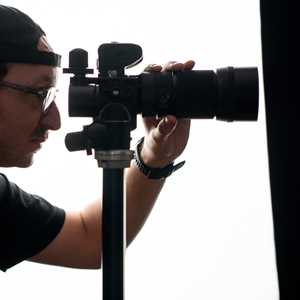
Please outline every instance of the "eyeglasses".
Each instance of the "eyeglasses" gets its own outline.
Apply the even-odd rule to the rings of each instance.
[[[28,94],[32,94],[36,96],[41,100],[43,112],[45,112],[49,107],[54,100],[55,100],[57,91],[58,91],[56,87],[45,88],[35,89],[34,88],[23,85],[13,83],[5,81],[0,81],[0,86],[9,88],[23,92]]]

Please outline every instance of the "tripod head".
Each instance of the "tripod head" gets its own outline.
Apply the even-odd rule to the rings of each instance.
[[[120,97],[120,87],[117,79],[125,75],[125,69],[132,67],[139,63],[142,59],[142,50],[140,46],[132,44],[123,44],[111,43],[109,44],[102,44],[98,49],[98,56],[97,67],[102,80],[114,79],[115,87],[107,85],[106,96],[112,100],[107,102],[98,112],[98,115],[93,115],[94,121],[91,125],[85,126],[82,132],[71,133],[66,136],[66,142],[67,148],[71,151],[82,150],[86,149],[88,154],[92,154],[92,149],[96,150],[98,162],[103,161],[121,160],[121,167],[129,166],[128,163],[132,158],[132,153],[127,152],[130,146],[130,130],[136,129],[136,116],[130,113],[125,105],[112,99]],[[76,95],[83,93],[92,97],[89,93],[93,91],[89,87],[90,84],[97,84],[98,80],[95,78],[87,78],[86,75],[94,73],[92,69],[88,69],[88,53],[82,49],[75,49],[70,52],[69,59],[69,68],[63,69],[64,73],[73,73],[74,76],[71,80],[71,84]],[[70,110],[70,116],[73,112],[83,114],[81,105],[79,109],[76,107]],[[119,149],[113,153],[111,149]],[[116,164],[108,164],[114,166]]]

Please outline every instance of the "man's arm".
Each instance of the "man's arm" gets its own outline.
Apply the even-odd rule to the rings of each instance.
[[[58,235],[45,249],[35,256],[31,258],[32,261],[49,264],[78,268],[99,268],[101,264],[101,201],[97,200],[89,205],[83,210],[79,212],[67,212],[65,222],[61,231]],[[178,157],[183,151],[188,140],[190,124],[190,120],[176,120],[174,116],[170,116],[160,120],[153,118],[145,118],[144,122],[146,133],[143,145],[141,151],[141,157],[146,164],[152,167],[162,167],[167,165]],[[149,179],[138,170],[136,166],[133,164],[126,172],[127,222],[127,244],[130,244],[144,224],[153,207],[165,181]],[[156,65],[149,68],[150,72],[170,71],[175,70],[192,69],[194,65],[194,61],[189,61],[184,64],[176,63],[167,63],[164,68]]]
[[[64,226],[56,238],[42,251],[31,259],[32,261],[54,265],[78,268],[99,268],[101,264],[101,202],[99,198],[98,200],[85,207],[83,211],[77,212],[67,212]],[[164,183],[164,180],[150,180],[143,175],[133,164],[126,172],[127,206],[127,244],[129,245],[142,227],[146,220],[155,202]]]

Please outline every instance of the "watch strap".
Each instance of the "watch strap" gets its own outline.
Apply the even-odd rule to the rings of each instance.
[[[141,147],[144,141],[144,137],[137,142],[134,155],[134,160],[138,168],[144,175],[150,179],[164,179],[168,177],[174,172],[182,167],[185,163],[185,161],[183,161],[175,165],[173,164],[175,163],[171,163],[166,166],[162,168],[154,168],[146,165],[141,158]]]

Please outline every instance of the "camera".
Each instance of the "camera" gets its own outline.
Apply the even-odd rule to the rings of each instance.
[[[126,122],[130,130],[136,129],[136,116],[140,113],[143,117],[154,116],[160,117],[171,114],[178,118],[201,119],[215,118],[219,120],[230,121],[256,121],[258,114],[258,100],[259,96],[258,71],[256,67],[236,68],[232,67],[220,68],[215,71],[211,70],[174,71],[170,72],[144,72],[138,75],[126,75],[125,70],[134,66],[141,62],[143,57],[142,49],[138,44],[114,43],[101,44],[98,49],[98,59],[97,63],[98,77],[88,77],[87,74],[92,74],[93,70],[88,68],[88,53],[82,49],[73,49],[69,55],[69,68],[64,69],[64,73],[71,73],[75,75],[70,78],[69,97],[69,116],[74,117],[93,117],[94,123],[103,124],[112,126],[117,122]],[[72,138],[77,146],[71,147],[72,142],[70,136],[68,142],[70,150],[80,150],[86,148],[87,143],[94,143],[91,136],[98,126],[92,126],[84,129],[82,133],[73,133]]]

